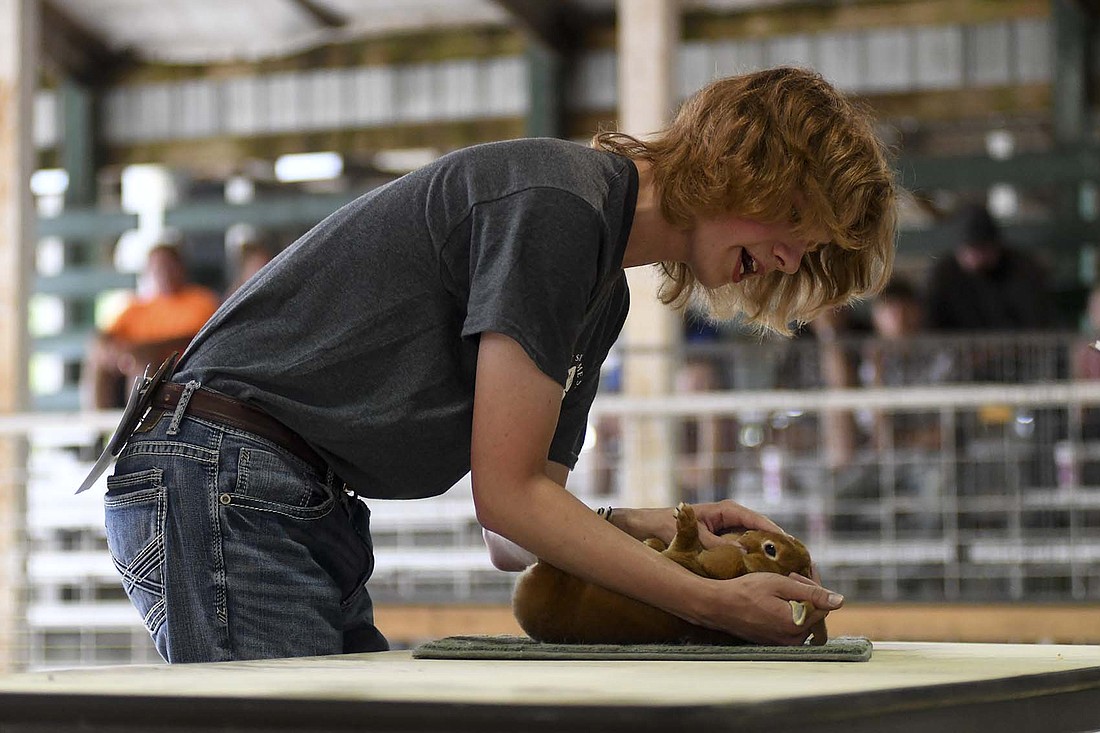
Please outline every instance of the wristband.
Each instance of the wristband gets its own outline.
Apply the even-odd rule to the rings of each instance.
[[[613,507],[609,506],[607,507],[601,507],[596,510],[597,514],[604,519],[609,522],[611,521],[613,511]]]

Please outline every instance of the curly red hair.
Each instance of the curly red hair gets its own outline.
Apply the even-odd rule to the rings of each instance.
[[[715,319],[726,319],[741,315],[757,327],[789,335],[793,323],[808,321],[820,312],[876,292],[884,286],[892,269],[896,234],[896,190],[894,173],[869,113],[842,95],[816,73],[798,68],[784,67],[716,80],[688,99],[665,130],[644,140],[619,132],[602,131],[592,140],[595,147],[649,162],[660,194],[663,215],[674,225],[690,228],[697,217],[729,213],[760,222],[790,222],[793,232],[808,239],[827,232],[829,245],[808,251],[796,276],[774,271],[765,276],[713,290],[704,289],[684,262],[661,262],[666,277],[660,291],[661,300],[680,308],[698,300]]]

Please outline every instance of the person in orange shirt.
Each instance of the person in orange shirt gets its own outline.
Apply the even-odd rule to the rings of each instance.
[[[125,387],[151,363],[159,363],[174,351],[182,351],[219,306],[219,297],[209,289],[188,282],[184,262],[178,249],[171,245],[156,245],[148,254],[146,273],[151,286],[151,295],[137,299],[127,306],[111,326],[97,336],[90,349],[85,369],[82,394],[86,408],[102,409],[120,406]]]

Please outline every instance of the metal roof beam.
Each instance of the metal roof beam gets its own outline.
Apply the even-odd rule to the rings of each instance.
[[[115,52],[99,37],[61,11],[49,0],[41,2],[41,19],[42,61],[46,69],[61,79],[68,78],[84,85],[95,86],[102,85],[122,68],[133,63],[133,54]]]
[[[347,22],[347,18],[343,15],[326,7],[321,3],[316,0],[290,0],[290,2],[309,16],[319,27],[326,28],[337,29],[346,26]]]
[[[560,0],[556,2],[547,2],[543,0],[496,0],[497,4],[511,15],[516,21],[536,42],[558,54],[568,57],[572,55],[578,47],[582,33],[582,28],[586,15],[585,11],[568,0]]]

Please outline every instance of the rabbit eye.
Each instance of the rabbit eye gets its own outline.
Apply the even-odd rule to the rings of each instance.
[[[772,542],[768,541],[763,544],[763,548],[766,554],[770,557],[775,558],[777,555],[777,549],[776,545]]]

